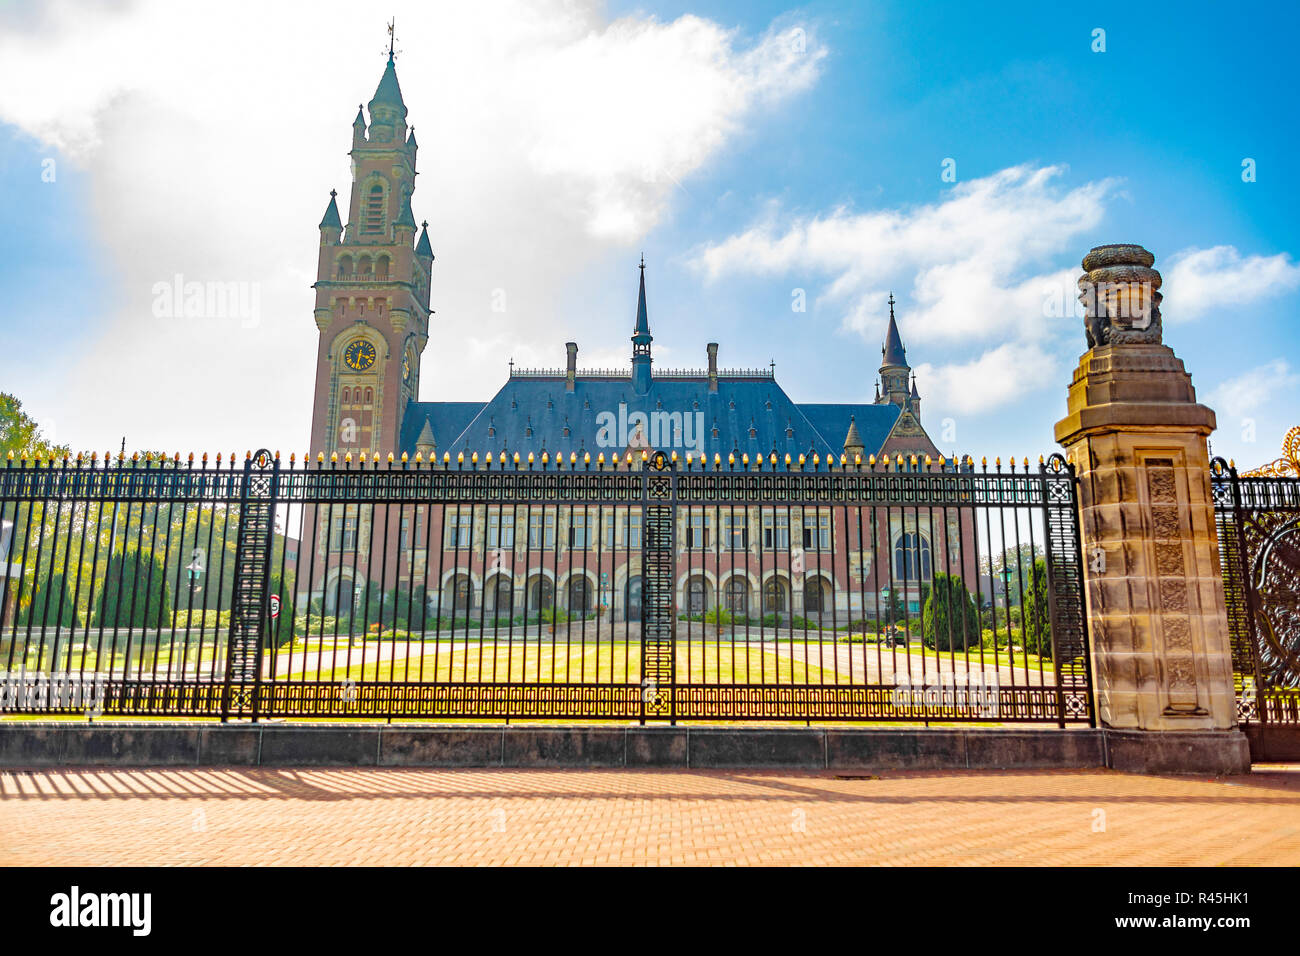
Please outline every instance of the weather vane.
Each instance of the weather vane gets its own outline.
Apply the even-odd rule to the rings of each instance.
[[[388,54],[390,61],[394,58],[398,51],[395,50],[395,15],[387,26],[387,30],[390,40]]]

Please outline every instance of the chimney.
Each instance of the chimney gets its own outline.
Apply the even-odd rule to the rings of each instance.
[[[717,357],[718,343],[708,343],[706,347],[708,355],[708,371],[709,391],[713,393],[717,393],[718,385]]]
[[[566,372],[566,392],[573,392],[575,387],[576,371],[576,364],[578,347],[575,342],[566,342],[567,361]]]

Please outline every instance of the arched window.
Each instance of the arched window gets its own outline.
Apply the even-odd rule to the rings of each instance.
[[[642,579],[640,575],[635,575],[628,579],[625,589],[625,615],[628,620],[639,620],[641,615]]]
[[[368,276],[372,274],[372,263],[369,256],[363,254],[358,261],[358,275]]]
[[[469,577],[463,574],[457,574],[447,585],[447,602],[452,606],[453,612],[458,614],[467,612],[473,608],[473,601],[474,597],[472,583]]]
[[[591,610],[591,591],[590,584],[586,577],[581,575],[574,575],[568,581],[568,607],[571,612],[585,614]]]
[[[353,260],[351,256],[345,255],[339,259],[337,270],[337,278],[342,279],[348,277],[353,273]]]
[[[390,258],[386,255],[382,255],[377,258],[375,266],[375,274],[377,278],[382,279],[388,278],[390,266]]]
[[[365,201],[362,220],[362,232],[366,234],[382,234],[385,230],[385,204],[384,189],[382,185],[376,183],[370,189]]]
[[[805,614],[821,614],[825,609],[825,585],[821,577],[810,577],[805,581],[804,592],[804,608]]]
[[[777,577],[771,577],[764,586],[764,613],[783,613],[787,610],[788,598],[788,590],[784,581]]]
[[[345,387],[342,392],[342,396],[341,400],[343,404],[348,404],[350,401],[350,388]]]
[[[530,584],[528,591],[529,610],[536,611],[552,607],[554,598],[554,586],[550,579],[543,576],[535,576]]]
[[[703,576],[694,576],[688,581],[687,590],[687,605],[689,613],[703,613],[709,610],[709,587],[708,582]]]
[[[895,568],[895,577],[904,581],[928,581],[931,577],[931,548],[927,537],[917,532],[905,532],[896,539],[894,552]]]
[[[365,396],[364,400],[366,404],[372,403],[373,399],[373,389],[369,387],[365,388]]]
[[[509,617],[513,612],[513,594],[512,583],[508,577],[499,574],[493,578],[493,586],[491,591],[492,609],[497,616]]]
[[[324,610],[326,614],[346,617],[351,615],[355,596],[354,582],[350,576],[341,574],[334,581],[327,584],[325,590]]]
[[[748,615],[748,603],[749,589],[747,583],[743,577],[734,576],[727,581],[726,591],[727,609],[734,614]]]

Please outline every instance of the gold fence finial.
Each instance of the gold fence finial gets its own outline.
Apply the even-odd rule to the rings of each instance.
[[[1289,429],[1282,441],[1282,455],[1271,462],[1241,473],[1242,477],[1300,477],[1300,424]]]

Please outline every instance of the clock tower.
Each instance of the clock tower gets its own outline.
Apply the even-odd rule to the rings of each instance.
[[[409,129],[391,47],[387,64],[369,108],[369,125],[361,106],[352,124],[351,181],[346,227],[340,218],[336,191],[332,191],[321,225],[314,315],[319,335],[310,453],[372,455],[399,452],[400,427],[407,403],[418,398],[420,358],[427,342],[432,252],[425,223],[417,242],[411,199],[415,184],[417,146],[413,127]]]

